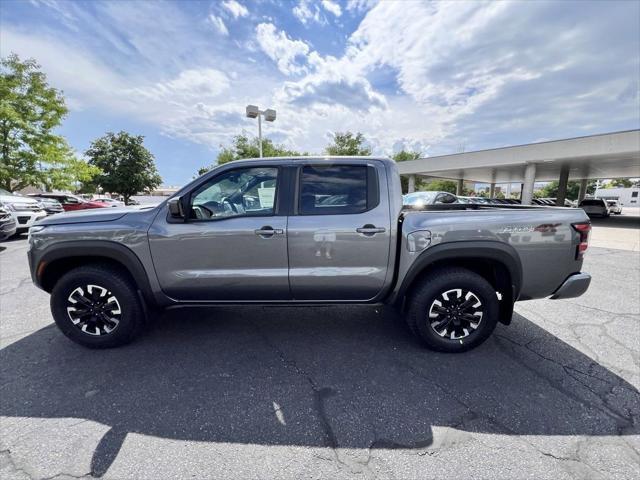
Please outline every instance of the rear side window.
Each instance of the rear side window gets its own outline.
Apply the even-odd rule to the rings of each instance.
[[[334,165],[330,166],[304,166],[301,170],[300,180],[299,211],[300,215],[317,215],[354,214],[361,213],[375,206],[377,190],[376,173],[374,168],[363,165]]]

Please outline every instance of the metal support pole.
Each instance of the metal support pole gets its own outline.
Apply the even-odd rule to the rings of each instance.
[[[456,193],[458,196],[462,196],[463,194],[464,183],[464,179],[459,179],[457,183]]]
[[[408,193],[413,193],[415,190],[415,175],[411,174],[413,175],[409,175],[408,180]]]
[[[261,123],[262,112],[258,112],[258,128],[259,148],[259,157],[262,158],[263,156],[262,136]]]
[[[569,165],[562,165],[560,173],[558,191],[556,197],[556,206],[564,206],[566,196],[567,188],[569,173]]]
[[[578,205],[585,198],[587,191],[587,189],[588,179],[585,178],[580,180],[580,184],[579,188],[578,199],[577,198]]]
[[[490,186],[489,196],[490,198],[494,198],[495,196],[495,188],[496,184],[495,183],[491,183]]]
[[[524,183],[522,184],[521,199],[521,205],[530,205],[532,204],[534,185],[535,183],[536,167],[535,163],[528,163],[525,168],[524,177]]]

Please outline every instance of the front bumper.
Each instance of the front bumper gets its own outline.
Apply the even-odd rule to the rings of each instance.
[[[47,216],[47,213],[43,210],[35,212],[23,211],[11,212],[13,216],[16,221],[17,227],[18,232],[23,232],[28,231],[29,227],[33,226],[35,222]]]
[[[576,273],[569,276],[557,290],[553,294],[550,298],[553,299],[562,299],[579,297],[586,292],[590,284],[591,276],[587,273]]]

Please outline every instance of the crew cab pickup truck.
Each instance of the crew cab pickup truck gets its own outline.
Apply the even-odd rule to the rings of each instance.
[[[431,349],[457,353],[477,346],[489,337],[498,322],[510,324],[514,301],[548,297],[556,299],[580,296],[588,287],[591,276],[581,271],[590,228],[588,216],[580,209],[457,204],[428,206],[418,210],[403,209],[400,179],[393,160],[363,157],[246,159],[225,164],[198,178],[156,207],[133,209],[110,208],[56,215],[40,221],[30,232],[29,262],[34,283],[51,294],[52,315],[61,331],[75,342],[93,348],[119,346],[134,339],[159,309],[190,305],[243,304],[313,305],[351,303],[388,303],[402,310],[412,331]]]

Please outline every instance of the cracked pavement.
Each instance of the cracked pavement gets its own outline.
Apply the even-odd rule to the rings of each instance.
[[[161,315],[143,338],[126,348],[92,352],[69,342],[52,324],[47,295],[30,284],[25,239],[0,243],[0,479],[61,479],[101,477],[109,479],[204,478],[449,478],[622,479],[640,477],[640,252],[592,247],[583,268],[594,276],[590,290],[581,298],[559,301],[540,300],[518,303],[512,325],[498,327],[493,337],[478,349],[459,356],[425,351],[410,335],[397,314],[387,307],[259,307],[174,310]]]

